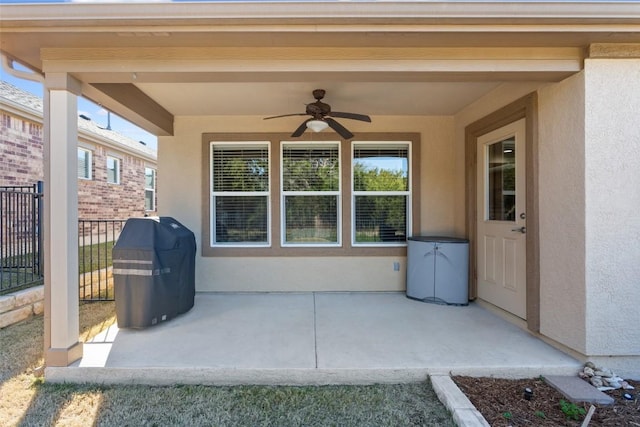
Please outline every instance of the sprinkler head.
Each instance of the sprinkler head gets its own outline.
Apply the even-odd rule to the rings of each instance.
[[[533,392],[532,389],[531,389],[527,387],[527,388],[524,389],[524,399],[527,400],[531,400],[533,396]]]

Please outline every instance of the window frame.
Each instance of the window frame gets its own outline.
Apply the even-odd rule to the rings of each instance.
[[[280,184],[279,188],[280,210],[280,243],[281,247],[303,248],[308,247],[327,248],[342,247],[342,172],[344,166],[342,162],[342,150],[341,141],[315,141],[311,143],[304,141],[292,141],[288,140],[280,142]],[[298,197],[325,196],[336,196],[336,225],[337,241],[328,243],[316,243],[306,242],[294,243],[286,241],[286,196]],[[284,154],[286,147],[307,148],[311,149],[330,148],[335,148],[339,165],[338,182],[338,191],[284,191]]]
[[[290,258],[301,257],[405,257],[407,246],[371,246],[367,247],[351,245],[351,197],[350,170],[343,167],[341,172],[342,186],[341,215],[342,227],[342,247],[319,247],[281,246],[281,224],[280,181],[281,177],[279,155],[281,142],[292,141],[290,133],[278,132],[202,132],[201,137],[201,182],[201,241],[200,250],[203,257],[257,258],[284,257]],[[246,143],[252,141],[268,142],[270,151],[270,217],[271,247],[249,247],[211,246],[212,209],[210,200],[211,196],[211,158],[210,149],[212,143]],[[294,141],[313,143],[317,141],[337,140],[341,142],[340,154],[342,162],[349,161],[352,141],[362,142],[375,141],[410,141],[412,145],[412,163],[410,167],[412,183],[412,216],[411,227],[408,236],[420,234],[421,230],[421,182],[420,178],[421,134],[417,132],[359,132],[356,139],[348,140],[339,139],[338,135],[309,133]]]
[[[209,204],[209,244],[211,248],[268,248],[272,246],[272,229],[271,188],[272,174],[271,143],[268,141],[210,141],[209,146]],[[226,147],[230,149],[254,148],[267,149],[268,170],[267,179],[267,191],[259,192],[242,192],[214,191],[214,164],[213,160],[214,150],[214,146],[221,147]],[[216,242],[216,197],[226,197],[224,196],[245,197],[266,197],[267,205],[266,211],[267,215],[266,221],[267,225],[267,237],[266,242]]]
[[[407,239],[411,236],[413,228],[413,208],[412,197],[413,181],[412,176],[413,174],[412,141],[402,141],[398,140],[388,141],[369,141],[355,140],[351,142],[350,159],[351,205],[351,247],[407,247]],[[398,146],[406,147],[407,153],[407,191],[371,191],[355,190],[354,165],[356,149],[359,146],[371,147]],[[356,196],[405,196],[406,215],[405,222],[405,232],[406,238],[404,241],[372,242],[356,242]]]
[[[80,176],[78,173],[78,179],[85,180],[89,181],[93,179],[93,151],[89,149],[81,147],[78,147],[77,150],[85,153],[85,163],[88,167],[85,168],[88,176]],[[77,168],[79,174],[79,164]]]
[[[155,212],[157,208],[156,203],[156,199],[157,169],[145,166],[144,171],[144,181],[145,187],[144,185],[145,197],[145,212]],[[152,171],[153,181],[153,186],[148,188],[147,183],[147,170]],[[147,191],[151,191],[152,195],[151,201],[152,205],[151,209],[147,209],[146,202],[147,199],[146,196]]]
[[[106,180],[108,184],[119,185],[121,184],[121,164],[122,160],[120,158],[110,155],[106,155]],[[110,172],[109,164],[109,160],[113,160],[115,168],[115,181],[111,181],[109,178],[109,170]]]

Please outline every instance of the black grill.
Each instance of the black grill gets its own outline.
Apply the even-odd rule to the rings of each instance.
[[[141,328],[157,324],[175,317],[190,310],[194,306],[195,286],[195,258],[196,246],[194,234],[171,216],[158,218],[132,218],[127,221],[117,242],[113,249],[113,270],[117,321],[120,328]]]

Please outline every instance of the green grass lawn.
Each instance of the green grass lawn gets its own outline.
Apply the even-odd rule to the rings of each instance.
[[[79,247],[79,273],[81,274],[109,267],[112,265],[112,249],[116,242],[106,242],[102,243]]]
[[[197,385],[160,387],[128,385],[111,386],[95,385],[48,384],[34,374],[34,368],[42,364],[43,320],[41,315],[0,330],[0,425],[5,426],[203,426],[454,426],[451,416],[439,401],[428,382],[393,385],[281,387],[255,386],[218,387]],[[115,321],[113,302],[80,304],[81,340],[85,341]]]

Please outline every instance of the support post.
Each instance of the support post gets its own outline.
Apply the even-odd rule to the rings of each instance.
[[[49,73],[45,76],[44,111],[44,165],[46,193],[44,197],[45,309],[45,365],[50,366],[67,366],[82,357],[82,345],[79,341],[78,239],[77,143],[78,134],[77,121],[77,96],[81,94],[81,83],[67,73]]]

